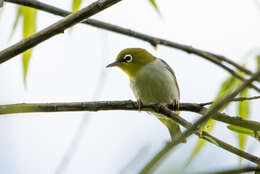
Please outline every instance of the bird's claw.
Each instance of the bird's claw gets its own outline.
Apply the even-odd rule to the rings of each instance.
[[[141,100],[137,100],[138,107],[138,111],[141,111],[141,109],[143,106],[143,104]]]
[[[169,106],[171,107],[169,108],[176,111],[179,110],[179,102],[176,100],[174,100]]]

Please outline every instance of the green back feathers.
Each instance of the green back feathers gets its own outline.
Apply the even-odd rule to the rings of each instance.
[[[120,52],[117,57],[116,62],[120,62],[120,64],[118,64],[118,67],[124,71],[130,78],[135,77],[135,76],[144,66],[153,61],[156,59],[154,56],[147,51],[143,49],[139,48],[127,48]]]

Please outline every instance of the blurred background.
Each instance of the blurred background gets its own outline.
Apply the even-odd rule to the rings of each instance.
[[[230,76],[226,71],[200,57],[175,49],[159,46],[156,51],[149,43],[86,25],[78,24],[72,28],[40,44],[33,49],[25,87],[23,77],[22,54],[0,65],[0,105],[6,104],[40,102],[74,102],[112,100],[135,100],[129,85],[129,78],[117,68],[105,69],[106,65],[111,62],[122,49],[130,47],[140,47],[146,49],[158,57],[164,59],[174,70],[181,90],[181,102],[200,103],[214,100],[223,81]],[[112,173],[137,173],[163,146],[170,138],[167,129],[155,118],[143,112],[108,111],[95,113],[85,112],[47,113],[4,115],[0,117],[0,173],[19,174],[86,173],[105,174]],[[237,62],[246,65],[251,71],[256,71],[256,57],[260,51],[260,8],[256,0],[215,0],[211,1],[203,0],[179,0],[157,1],[159,13],[148,0],[125,0],[94,16],[93,18],[135,30],[147,34],[223,55]],[[187,172],[206,171],[236,167],[240,165],[238,157],[207,142],[201,151],[185,170]],[[5,48],[23,39],[23,20],[19,20],[13,33],[13,27],[17,13],[17,5],[5,2],[4,7],[0,9],[0,51]],[[186,144],[178,146],[156,171],[156,173],[167,173],[182,170],[198,141],[197,137],[191,136]],[[227,129],[225,124],[218,122],[211,133],[238,148],[238,142],[237,134]],[[52,24],[62,18],[42,11],[37,11],[36,25],[38,31]],[[259,142],[253,138],[248,137],[245,148],[247,152],[260,156]],[[73,4],[72,0],[61,1],[46,0],[43,2],[70,11]],[[255,100],[250,103],[250,119],[260,121],[259,101]],[[198,114],[183,112],[181,116],[190,121],[197,120]],[[237,104],[233,103],[225,112],[233,116],[237,115]],[[82,0],[81,8],[89,5],[94,0]],[[248,95],[253,96],[258,94],[251,89]],[[242,165],[254,165],[244,159]],[[76,146],[71,145],[76,133],[78,142],[73,141]],[[70,151],[64,166],[64,156]]]

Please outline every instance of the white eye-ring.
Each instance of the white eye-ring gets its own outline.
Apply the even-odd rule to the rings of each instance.
[[[128,54],[124,56],[124,62],[130,63],[130,61],[131,63],[133,59],[132,55]]]

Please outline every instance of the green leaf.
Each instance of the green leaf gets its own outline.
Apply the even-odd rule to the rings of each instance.
[[[240,101],[238,104],[238,113],[239,117],[240,117],[244,119],[248,119],[249,115],[249,101]],[[239,146],[241,150],[244,150],[245,148],[246,142],[246,138],[244,134],[240,134],[238,135],[239,141]],[[248,88],[247,88],[240,93],[240,97],[248,97]]]
[[[249,101],[239,101],[238,104],[238,116],[242,118],[247,120],[249,117]],[[246,145],[247,139],[246,135],[242,133],[238,133],[238,138],[239,148],[242,150],[244,150]],[[248,97],[248,91],[249,89],[247,88],[240,93],[240,97]],[[242,159],[243,158],[239,157],[239,162],[241,166],[242,163]],[[245,76],[245,74],[241,72],[238,73],[242,76]]]
[[[253,131],[249,129],[234,125],[228,125],[227,128],[232,131],[240,134],[245,134],[246,135],[253,136],[253,138],[255,134],[254,131]]]
[[[21,9],[23,17],[23,37],[26,38],[30,36],[31,35],[36,32],[36,18],[37,12],[35,9],[27,7],[22,7]],[[26,87],[26,80],[29,66],[29,62],[32,54],[32,49],[29,49],[23,53],[23,64],[24,84]]]
[[[256,60],[257,58],[257,69],[260,70],[260,55],[257,55]]]
[[[72,12],[76,12],[79,8],[82,2],[82,0],[73,0],[72,8]]]
[[[255,174],[260,174],[260,171],[255,171]],[[260,165],[256,166],[259,167],[260,167]]]
[[[149,0],[149,1],[156,11],[160,14],[160,13],[159,9],[155,0]]]
[[[231,75],[223,82],[215,99],[216,100],[217,100],[222,97],[222,96],[227,94],[233,90],[236,89],[234,88],[240,84],[240,82],[236,78]],[[201,139],[199,139],[198,143],[197,143],[192,152],[191,155],[188,159],[185,165],[186,168],[190,163],[191,163],[193,159],[197,156],[204,146],[206,142],[205,140]],[[211,132],[214,127],[215,123],[215,120],[211,119],[209,120],[201,126],[201,131]],[[227,106],[228,108],[229,103],[227,104],[219,110],[220,112],[224,110]]]

